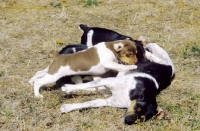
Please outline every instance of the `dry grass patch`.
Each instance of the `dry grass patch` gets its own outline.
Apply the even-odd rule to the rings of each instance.
[[[200,129],[199,119],[200,121],[200,59],[200,39],[200,19],[199,0],[182,1],[180,0],[171,0],[167,1],[163,0],[126,0],[122,1],[114,0],[96,0],[98,6],[92,4],[91,6],[87,4],[87,0],[44,0],[40,1],[24,0],[2,0],[0,4],[0,68],[0,130],[4,131],[17,130],[98,130],[113,130],[117,131],[126,130],[138,130],[142,131],[151,130],[155,131],[166,130],[177,130],[186,131],[191,130],[195,131]],[[41,90],[44,96],[43,100],[34,98],[33,87],[28,84],[28,81],[36,71],[44,69],[49,64],[52,59],[47,56],[52,49],[59,50],[69,43],[79,43],[82,32],[77,27],[82,23],[91,26],[97,26],[112,29],[121,33],[132,37],[136,39],[138,36],[143,35],[147,38],[147,42],[156,42],[168,51],[176,67],[176,77],[171,86],[162,92],[158,97],[158,103],[164,110],[166,114],[164,120],[152,120],[130,126],[127,126],[122,123],[122,119],[125,109],[118,109],[109,107],[89,109],[62,114],[59,111],[60,106],[65,103],[83,102],[89,100],[104,97],[97,93],[81,92],[81,91],[71,95],[66,95],[59,90]],[[61,45],[56,44],[56,40],[60,40],[65,44]],[[51,84],[46,87],[51,87]]]

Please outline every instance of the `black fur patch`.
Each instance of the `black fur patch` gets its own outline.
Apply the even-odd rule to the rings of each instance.
[[[95,27],[89,27],[86,25],[81,24],[81,25],[78,26],[84,31],[84,32],[81,38],[81,44],[85,44],[86,46],[87,40],[87,35],[90,30],[93,30],[94,32],[92,39],[93,46],[94,45],[95,45],[101,42],[106,42],[120,40],[128,39],[132,39],[131,37],[125,36],[118,33],[112,30],[107,29],[103,28]]]
[[[88,47],[86,45],[80,44],[70,44],[65,47],[60,51],[59,50],[59,54],[72,54],[78,52],[79,51],[86,50]],[[73,47],[75,50],[75,51],[74,53]]]
[[[139,67],[134,71],[136,72],[140,72],[148,74],[155,78],[159,86],[159,89],[155,92],[157,92],[157,94],[161,93],[159,92],[166,88],[171,84],[172,78],[172,67],[168,65],[159,64],[154,62],[151,62],[147,60],[143,60],[145,61],[138,62],[136,65]]]

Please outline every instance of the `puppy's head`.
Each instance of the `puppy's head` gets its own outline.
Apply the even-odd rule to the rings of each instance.
[[[150,101],[146,102],[142,101],[137,101],[137,102],[133,108],[133,112],[129,112],[129,110],[124,114],[123,119],[124,117],[124,122],[129,125],[133,124],[139,121],[142,122],[146,121],[150,119],[158,113],[157,109],[157,105],[156,100],[154,101]]]
[[[136,46],[134,42],[129,40],[118,40],[120,41],[115,41],[113,44],[113,46],[119,60],[123,63],[128,65],[135,64],[137,61],[137,56],[136,58],[137,51]]]
[[[143,59],[145,55],[145,51],[143,47],[143,42],[145,41],[144,37],[140,36],[137,41],[132,39],[128,40],[122,40],[116,41],[116,44],[114,44],[114,48],[117,53],[118,57],[122,63],[129,65],[134,64],[139,61]]]

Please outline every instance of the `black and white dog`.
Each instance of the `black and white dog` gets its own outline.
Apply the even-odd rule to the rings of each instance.
[[[151,118],[158,113],[158,106],[156,101],[156,97],[162,90],[166,88],[170,85],[173,78],[174,78],[175,72],[174,66],[167,52],[155,43],[150,43],[145,46],[146,51],[146,55],[147,59],[145,58],[137,63],[138,68],[136,70],[129,72],[125,75],[120,77],[107,78],[103,78],[98,80],[86,83],[74,85],[67,84],[62,87],[62,91],[69,92],[102,86],[105,86],[111,90],[112,96],[106,99],[98,99],[82,103],[67,104],[63,104],[61,108],[60,107],[61,112],[69,112],[73,110],[86,108],[93,107],[99,107],[108,106],[122,108],[128,108],[127,112],[124,115],[124,122],[127,124],[132,124],[138,120],[145,121]]]

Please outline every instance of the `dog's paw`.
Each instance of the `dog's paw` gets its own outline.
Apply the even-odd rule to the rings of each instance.
[[[67,93],[74,91],[76,90],[74,88],[76,87],[74,85],[66,84],[65,85],[61,87],[61,90]]]
[[[161,107],[157,107],[157,108],[158,113],[156,115],[156,119],[160,120],[164,118],[165,115],[162,108]]]
[[[136,65],[129,65],[128,70],[127,71],[133,70],[138,68],[137,67]]]
[[[71,111],[72,109],[72,104],[63,104],[60,109],[61,113],[66,113]]]
[[[148,44],[144,47],[145,49],[153,54],[158,57],[162,59],[162,56],[165,55],[166,55],[166,51],[161,47],[159,45],[155,43],[150,43]]]
[[[34,80],[32,79],[31,78],[28,82],[29,84],[33,86],[34,84]]]
[[[151,43],[147,44],[144,48],[146,48],[144,49],[152,53],[154,53],[154,49],[155,45],[158,45],[155,43]]]
[[[39,94],[35,94],[36,97],[39,98],[43,98],[43,95]]]

